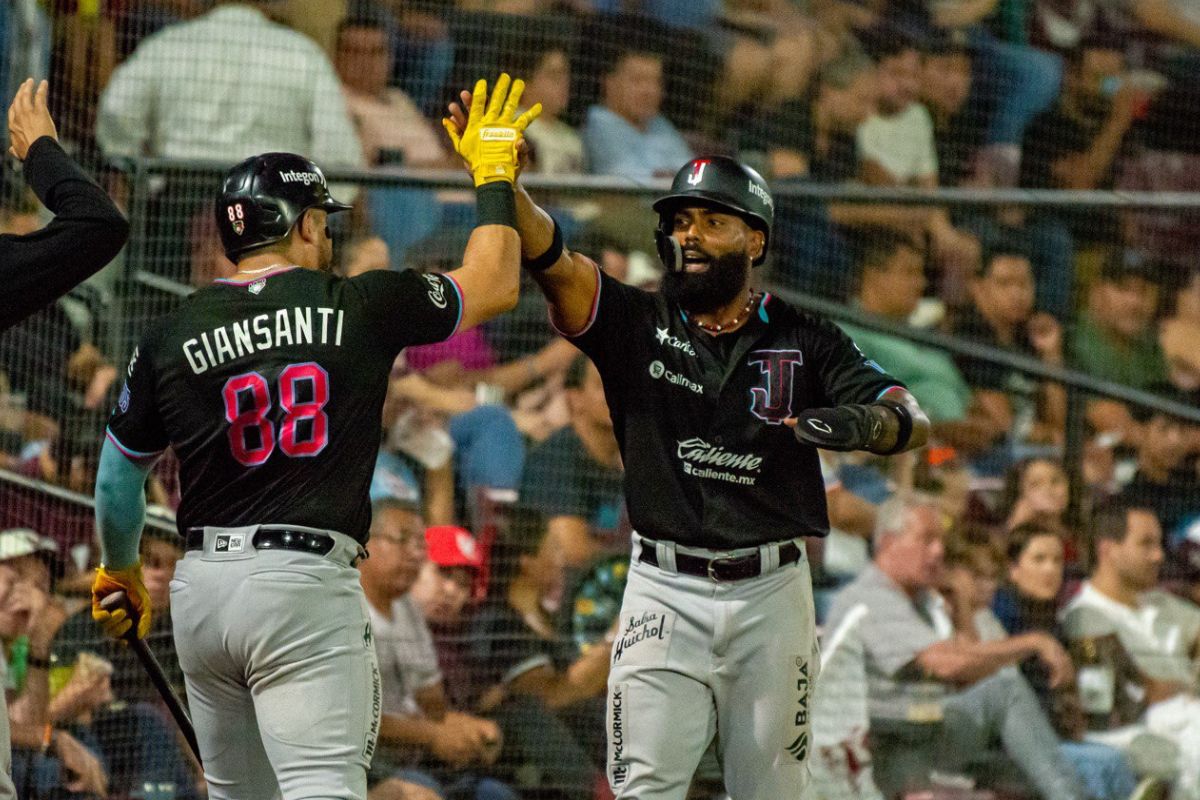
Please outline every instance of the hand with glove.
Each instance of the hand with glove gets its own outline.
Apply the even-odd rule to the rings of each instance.
[[[913,429],[913,419],[907,408],[899,402],[883,402],[873,405],[850,404],[835,407],[809,409],[784,422],[792,428],[799,441],[822,449],[843,452],[863,449],[880,455],[891,455],[907,448]]]
[[[521,79],[511,83],[508,74],[502,74],[497,81],[489,101],[487,82],[479,79],[471,95],[470,108],[464,127],[451,118],[443,119],[443,124],[457,153],[462,157],[473,177],[477,187],[489,183],[500,181],[512,184],[516,179],[522,133],[541,112],[541,103],[537,104],[518,117],[516,113],[525,84]]]
[[[121,570],[110,570],[103,565],[98,567],[92,587],[92,615],[94,620],[102,626],[106,634],[118,640],[126,637],[134,623],[125,607],[110,611],[100,605],[106,596],[123,590],[137,619],[136,638],[143,639],[149,631],[151,622],[151,602],[143,580],[141,560],[131,566]]]

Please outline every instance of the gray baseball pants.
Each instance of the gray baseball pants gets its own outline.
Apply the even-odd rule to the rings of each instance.
[[[779,567],[778,543],[759,547],[765,570],[757,577],[735,582],[721,582],[679,573],[675,567],[675,552],[704,556],[742,555],[754,549],[720,553],[645,540],[635,533],[632,563],[611,658],[606,725],[608,740],[608,780],[617,800],[683,800],[701,757],[715,737],[725,783],[732,800],[789,800],[802,797],[809,780],[808,758],[811,751],[810,699],[819,667],[809,566],[803,555],[798,563]],[[638,562],[642,546],[655,546],[659,567]]]
[[[203,551],[190,551],[178,564],[170,589],[175,642],[186,683],[189,708],[200,748],[211,800],[268,800],[281,796],[285,799],[366,800],[367,772],[379,730],[380,680],[365,600],[354,563],[362,548],[352,538],[333,531],[316,531],[334,537],[335,547],[326,556],[281,549],[256,551],[251,541],[259,526],[240,528],[205,528]]]

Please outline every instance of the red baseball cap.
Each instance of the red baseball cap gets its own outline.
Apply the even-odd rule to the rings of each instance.
[[[434,526],[427,528],[425,533],[428,558],[440,567],[467,567],[478,570],[482,565],[482,559],[476,541],[469,531],[460,527],[448,526]]]

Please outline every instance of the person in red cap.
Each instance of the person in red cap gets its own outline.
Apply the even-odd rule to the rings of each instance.
[[[413,598],[417,602],[432,627],[456,627],[464,621],[464,613],[483,564],[482,557],[475,539],[467,530],[454,526],[432,526],[425,531],[428,558],[412,591]]]

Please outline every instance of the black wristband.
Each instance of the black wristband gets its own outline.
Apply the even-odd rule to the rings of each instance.
[[[522,266],[532,272],[542,272],[556,264],[564,251],[564,244],[561,230],[556,220],[551,217],[553,225],[553,236],[551,246],[542,254],[534,258],[522,260]]]
[[[512,184],[502,181],[496,181],[482,185],[476,188],[477,200],[477,224],[480,226],[498,224],[516,229],[516,221],[515,198]]]
[[[911,414],[905,405],[895,402],[882,402],[877,404],[891,411],[896,415],[899,426],[896,438],[896,443],[889,451],[877,453],[878,455],[889,456],[902,452],[907,446],[910,440],[913,429],[913,420]]]
[[[31,668],[49,670],[51,666],[51,662],[49,658],[36,657],[32,655],[28,655],[26,658],[26,665]]]

